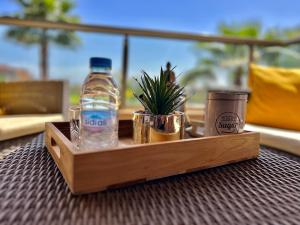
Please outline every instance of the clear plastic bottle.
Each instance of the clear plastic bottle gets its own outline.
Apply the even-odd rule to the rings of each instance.
[[[81,114],[80,133],[80,149],[84,150],[87,149],[95,149],[99,150],[117,146],[118,142],[118,118],[119,92],[117,86],[111,75],[111,66],[112,64],[111,59],[95,57],[91,57],[90,60],[90,73],[86,78],[82,87],[80,99]]]

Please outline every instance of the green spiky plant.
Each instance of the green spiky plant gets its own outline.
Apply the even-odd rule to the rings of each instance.
[[[134,78],[138,84],[141,89],[142,93],[138,94],[134,92],[134,95],[141,103],[145,108],[146,112],[150,113],[154,115],[169,115],[173,113],[179,107],[185,102],[184,98],[180,98],[184,95],[184,87],[179,87],[174,83],[168,83],[166,75],[161,68],[160,75],[152,78],[143,70],[140,80]]]

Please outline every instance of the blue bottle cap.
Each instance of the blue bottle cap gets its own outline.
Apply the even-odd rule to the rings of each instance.
[[[97,67],[110,68],[111,70],[112,66],[112,60],[108,58],[96,57],[91,57],[90,60],[90,67]]]

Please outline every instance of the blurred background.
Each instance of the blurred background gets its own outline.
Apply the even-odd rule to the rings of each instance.
[[[113,75],[123,90],[123,107],[134,107],[139,103],[133,98],[132,89],[136,88],[133,78],[139,76],[142,69],[152,75],[159,74],[160,66],[164,68],[168,61],[174,66],[177,77],[177,82],[185,86],[187,94],[190,98],[188,102],[189,107],[202,107],[205,97],[205,91],[209,88],[246,88],[247,68],[248,63],[253,61],[262,65],[292,67],[300,67],[300,44],[292,43],[288,45],[274,44],[277,40],[292,40],[300,36],[300,3],[296,0],[287,0],[219,1],[215,0],[205,1],[190,0],[182,1],[160,0],[145,1],[131,0],[124,1],[120,0],[107,1],[91,0],[1,0],[0,16],[5,19],[0,21],[0,81],[33,80],[69,80],[70,90],[69,100],[71,104],[77,104],[79,100],[80,87],[89,70],[88,62],[90,57],[94,56],[109,57],[113,62]],[[8,17],[39,21],[47,21],[88,25],[105,26],[121,30],[117,32],[103,32],[103,30],[85,32],[83,28],[70,30],[62,29],[44,29],[27,26],[14,26],[4,21]],[[125,32],[122,28],[133,28],[154,31],[160,31],[155,35],[149,35],[145,34],[135,35]],[[216,41],[197,41],[195,35],[209,37],[222,36]],[[267,40],[256,43],[252,40]]]

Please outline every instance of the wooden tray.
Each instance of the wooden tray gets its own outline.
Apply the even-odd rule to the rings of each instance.
[[[72,193],[76,194],[101,191],[109,188],[113,188],[160,178],[199,170],[236,162],[249,159],[256,158],[259,154],[259,133],[253,132],[246,132],[241,134],[199,138],[189,138],[183,140],[150,144],[146,144],[134,145],[132,141],[132,121],[128,120],[124,120],[119,123],[119,130],[120,144],[118,148],[101,151],[90,150],[83,152],[79,152],[73,145],[70,140],[69,122],[46,123],[46,145],[56,164],[60,170]]]

